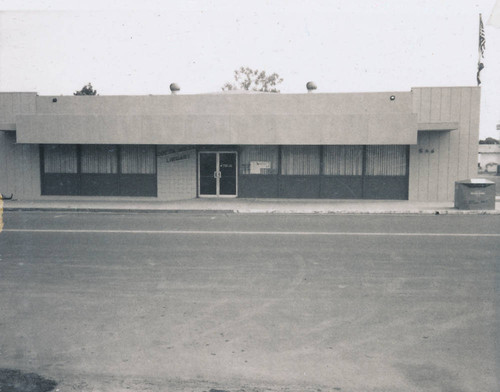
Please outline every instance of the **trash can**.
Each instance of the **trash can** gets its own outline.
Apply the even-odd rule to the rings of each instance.
[[[458,209],[467,210],[495,210],[495,199],[496,193],[495,186],[495,182],[481,178],[477,179],[470,179],[458,181],[455,182],[455,194],[454,207]]]

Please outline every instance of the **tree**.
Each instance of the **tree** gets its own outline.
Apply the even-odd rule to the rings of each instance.
[[[245,90],[280,93],[275,87],[284,81],[277,73],[273,73],[268,76],[265,71],[253,70],[248,67],[241,67],[234,71],[234,78],[235,82],[226,82],[222,88],[223,91],[236,90]]]
[[[479,144],[500,144],[499,140],[496,139],[491,137],[487,137],[485,140],[481,140],[480,139]]]
[[[81,90],[73,92],[75,96],[90,95],[95,95],[97,94],[97,90],[94,90],[90,82],[87,85],[83,86],[83,88]]]

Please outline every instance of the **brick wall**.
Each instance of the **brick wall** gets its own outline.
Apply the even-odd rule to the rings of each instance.
[[[169,146],[158,146],[157,159],[158,200],[178,200],[195,198],[197,194],[196,173],[197,173],[196,162],[196,151],[193,149],[188,150],[182,149],[176,151]]]

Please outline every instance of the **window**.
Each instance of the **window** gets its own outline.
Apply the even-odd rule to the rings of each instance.
[[[109,174],[114,174],[118,172],[118,150],[117,146],[111,145],[81,145],[81,169],[82,173]]]
[[[366,175],[371,176],[403,176],[407,174],[407,147],[403,145],[382,145],[378,146],[366,146]]]
[[[325,146],[323,150],[323,174],[335,176],[362,176],[363,146],[359,145],[348,146],[346,145],[339,145],[337,146]]]
[[[156,146],[144,145],[42,145],[40,149],[42,162],[41,181],[43,195],[123,196],[157,196],[156,159]]]
[[[155,153],[155,147],[147,145],[148,146],[123,145],[125,146],[121,146],[120,157],[121,172],[125,174],[156,174],[156,166],[155,162],[156,158]]]
[[[282,149],[281,174],[286,175],[320,175],[320,150],[319,146],[283,146]]]
[[[43,150],[44,162],[43,167],[44,173],[77,173],[78,169],[77,146],[73,145],[43,145]]]
[[[239,157],[240,165],[240,174],[257,174],[261,175],[278,174],[278,146],[265,146],[251,145],[249,146],[242,146]]]

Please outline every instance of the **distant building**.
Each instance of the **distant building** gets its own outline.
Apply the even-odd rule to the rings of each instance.
[[[187,199],[201,197],[286,198],[406,199],[424,201],[453,201],[454,181],[473,177],[477,171],[480,89],[476,87],[434,87],[401,92],[280,94],[267,93],[140,96],[39,96],[35,93],[0,93],[0,192],[22,199],[67,198],[78,196],[101,198],[114,197],[146,197],[158,200]]]
[[[478,155],[479,170],[484,172],[493,173],[497,173],[497,166],[500,165],[500,145],[496,144],[479,144]]]

